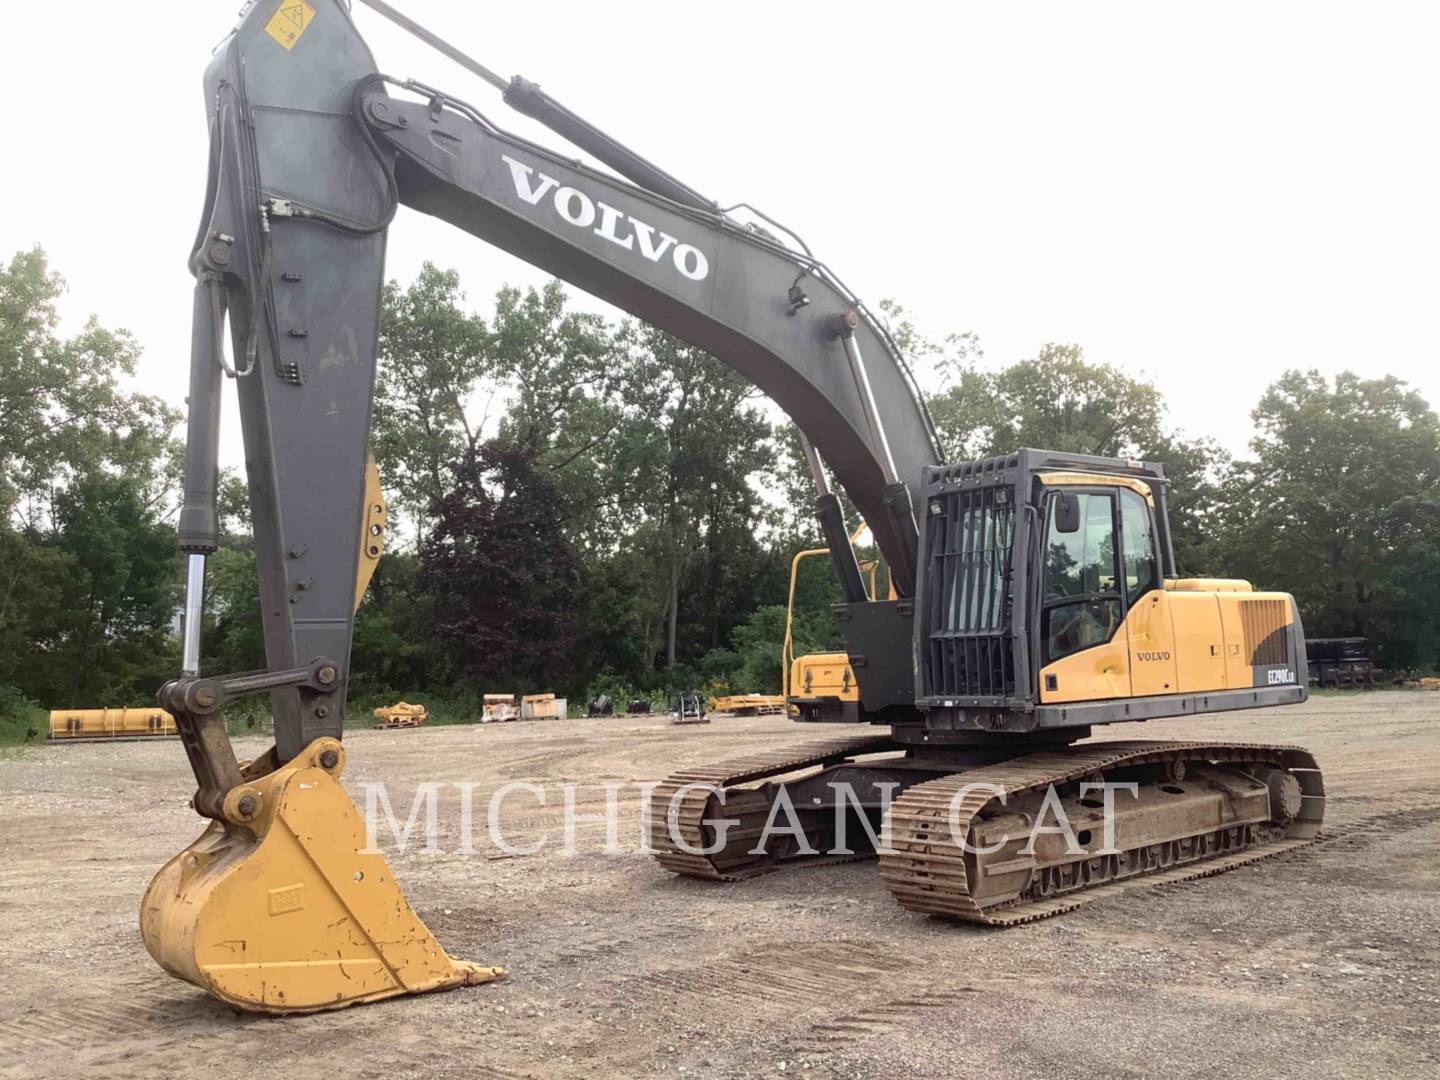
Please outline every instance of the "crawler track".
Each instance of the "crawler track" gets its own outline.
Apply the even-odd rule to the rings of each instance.
[[[1313,756],[1299,747],[1281,745],[1202,742],[1138,741],[1103,743],[1023,755],[916,783],[895,799],[883,823],[880,873],[899,904],[915,911],[994,926],[1009,926],[1057,915],[1132,887],[1159,885],[1208,876],[1306,846],[1317,838],[1324,811],[1324,786]],[[1232,824],[1163,842],[1036,871],[1012,896],[975,897],[972,885],[984,871],[960,843],[1004,799],[1011,800],[1083,779],[1103,778],[1117,769],[1178,764],[1281,768],[1300,783],[1300,810],[1288,822]],[[733,882],[777,870],[790,861],[785,853],[752,851],[767,821],[776,789],[769,781],[803,770],[836,765],[854,757],[902,748],[887,735],[821,741],[679,771],[657,786],[650,799],[649,836],[658,863],[677,875]],[[734,822],[718,851],[697,853],[715,843],[714,831],[705,821],[724,818]],[[810,863],[867,857],[809,856]],[[957,829],[950,828],[953,802]],[[968,785],[984,785],[962,795]]]
[[[1009,926],[1057,915],[1130,887],[1155,885],[1208,876],[1308,845],[1317,837],[1324,812],[1323,782],[1311,754],[1293,745],[1164,742],[1114,742],[1023,756],[918,784],[905,791],[891,806],[882,836],[888,850],[880,856],[881,874],[899,904],[912,910],[995,926]],[[1058,872],[1035,876],[1018,897],[983,907],[972,894],[978,861],[960,847],[984,812],[998,807],[1000,788],[1008,799],[1121,768],[1174,762],[1209,763],[1233,766],[1274,765],[1291,772],[1299,782],[1302,795],[1300,811],[1287,826],[1240,825],[1071,864]],[[967,785],[987,785],[961,795]],[[958,830],[950,821],[954,801]]]
[[[753,855],[754,839],[760,835],[771,804],[766,788],[731,790],[734,785],[777,777],[803,769],[839,763],[851,757],[897,749],[899,745],[888,735],[825,740],[679,771],[660,784],[651,795],[649,818],[650,843],[661,866],[677,874],[713,880],[736,881],[777,870],[781,861],[771,854]],[[703,820],[714,815],[737,819],[740,824],[730,829],[723,849],[707,856],[688,852],[675,843],[676,836],[695,851],[712,845],[713,838]],[[719,789],[726,792],[725,805],[713,815],[706,813]],[[675,805],[673,827],[670,819],[672,798],[688,787]]]

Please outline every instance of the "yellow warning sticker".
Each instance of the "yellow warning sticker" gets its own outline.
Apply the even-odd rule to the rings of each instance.
[[[284,48],[289,50],[293,48],[315,17],[316,9],[302,0],[281,0],[280,7],[265,28],[267,33]]]

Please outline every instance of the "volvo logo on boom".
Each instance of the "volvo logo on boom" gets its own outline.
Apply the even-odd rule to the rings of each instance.
[[[668,255],[676,269],[683,277],[696,282],[706,279],[709,271],[708,259],[698,248],[617,209],[524,163],[506,155],[501,156],[510,169],[517,195],[533,207],[549,196],[559,217],[574,227],[593,230],[594,234],[628,251],[636,250],[651,262],[658,263]]]

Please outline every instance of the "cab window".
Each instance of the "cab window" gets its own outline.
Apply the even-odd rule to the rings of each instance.
[[[1068,534],[1059,531],[1052,504],[1047,540],[1046,600],[1115,591],[1113,504],[1109,494],[1078,493],[1080,529]]]
[[[1078,492],[1080,529],[1066,534],[1057,529],[1054,499],[1049,510],[1046,537],[1045,576],[1041,622],[1047,663],[1109,641],[1122,622],[1123,612],[1119,590],[1114,497],[1109,493]]]
[[[1148,505],[1141,496],[1131,490],[1121,490],[1120,495],[1122,526],[1122,543],[1126,594],[1128,605],[1132,605],[1147,592],[1159,586],[1159,570],[1153,524]]]

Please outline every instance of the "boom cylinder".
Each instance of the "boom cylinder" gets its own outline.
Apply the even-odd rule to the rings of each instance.
[[[861,320],[857,311],[850,310],[841,318],[841,337],[885,483],[882,499],[885,510],[902,541],[899,551],[902,558],[890,560],[891,583],[900,597],[913,597],[915,588],[919,537],[914,515],[914,508],[907,484],[899,477],[889,440],[876,400],[864,359],[855,334]]]
[[[856,385],[863,411],[886,484],[895,484],[898,480],[898,474],[889,441],[879,411],[867,369],[855,337],[855,330],[859,324],[859,314],[853,310],[847,312],[842,319],[842,341]]]

